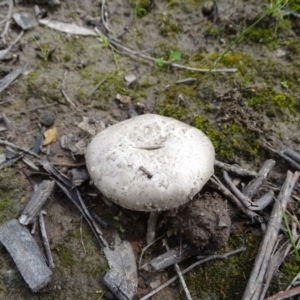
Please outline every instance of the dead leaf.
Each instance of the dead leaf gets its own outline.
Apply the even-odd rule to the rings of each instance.
[[[53,143],[57,141],[58,137],[58,135],[57,128],[53,128],[51,129],[50,129],[44,132],[44,137],[45,139],[43,143],[43,146],[46,146]]]

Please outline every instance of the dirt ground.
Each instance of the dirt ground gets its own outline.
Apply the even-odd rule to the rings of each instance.
[[[20,40],[0,62],[0,80],[23,63],[29,63],[24,73],[0,94],[0,111],[7,116],[0,121],[0,128],[9,126],[7,131],[0,131],[0,138],[29,149],[33,147],[42,123],[47,128],[57,128],[58,138],[43,155],[62,172],[69,175],[72,166],[84,163],[84,157],[61,147],[60,137],[72,133],[76,141],[84,134],[78,125],[84,117],[103,122],[107,126],[129,118],[132,114],[155,113],[172,117],[196,127],[206,133],[215,146],[217,159],[257,171],[267,158],[276,159],[276,165],[268,180],[276,185],[281,185],[290,166],[266,148],[266,143],[279,151],[290,147],[299,153],[300,35],[300,18],[288,13],[300,6],[298,1],[289,1],[287,7],[274,10],[236,41],[238,36],[261,17],[270,7],[270,1],[224,1],[217,1],[217,9],[208,1],[158,0],[106,1],[108,32],[101,20],[101,1],[66,0],[57,5],[50,1],[28,1],[13,6],[13,13],[27,12],[36,23],[34,27],[25,31]],[[247,251],[224,262],[212,262],[187,274],[186,279],[193,299],[241,299],[261,237],[261,230],[217,192],[207,186],[191,203],[175,212],[161,214],[157,234],[172,231],[170,245],[178,245],[178,236],[195,245],[204,253],[225,252],[247,245]],[[55,266],[51,283],[38,293],[31,293],[4,247],[0,247],[0,299],[103,299],[106,289],[101,280],[109,268],[98,242],[78,211],[57,187],[46,207],[45,221]],[[115,229],[119,230],[121,237],[130,241],[138,261],[141,250],[145,245],[147,214],[127,210],[114,205],[108,206],[95,188],[87,182],[80,187],[80,192],[89,209],[94,210]],[[19,161],[13,167],[0,169],[0,224],[19,217],[34,190],[33,185],[49,177],[41,170],[35,172]],[[91,29],[95,27],[132,51],[126,54],[116,47],[110,47],[106,39],[95,36],[83,36],[60,32],[43,25],[34,16],[34,3],[46,11],[43,17],[50,20],[80,25]],[[299,265],[291,256],[274,280],[270,294],[286,288],[293,276],[299,272]],[[141,273],[139,279],[138,298],[150,292],[154,282],[162,283],[175,274],[173,268],[161,273]],[[150,299],[186,299],[182,289],[176,282]],[[0,42],[1,50],[7,48],[22,31],[13,20],[5,36]],[[145,259],[157,256],[165,251],[161,243],[148,251]],[[211,69],[215,63],[218,70],[236,68],[236,72],[200,72],[194,69]],[[5,19],[9,6],[2,5],[0,9],[0,21]],[[170,61],[195,70],[172,66],[162,61]],[[251,178],[237,178],[240,188]],[[299,213],[298,203],[291,203],[295,216]],[[231,43],[235,43],[225,56],[221,55]],[[34,237],[43,250],[38,231]],[[194,262],[193,258],[183,263],[183,268]],[[266,219],[270,211],[268,207],[262,214]],[[222,224],[222,230],[216,230],[216,223]],[[140,56],[154,57],[154,62]],[[259,194],[267,191],[264,185]],[[6,151],[1,146],[0,154]],[[187,79],[184,83],[177,82]]]

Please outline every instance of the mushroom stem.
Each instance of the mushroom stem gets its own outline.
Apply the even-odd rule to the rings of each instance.
[[[147,229],[147,233],[146,237],[147,245],[151,244],[155,239],[155,233],[158,216],[159,213],[157,211],[153,211],[149,213],[151,214],[150,215],[148,220]]]

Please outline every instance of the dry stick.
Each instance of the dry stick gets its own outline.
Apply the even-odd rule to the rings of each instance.
[[[252,220],[256,220],[261,223],[263,222],[263,221],[262,217],[258,215],[258,214],[251,210],[246,208],[227,188],[223,185],[215,175],[214,175],[210,178],[210,182],[214,185],[212,186],[217,189],[219,191],[227,198],[236,204],[240,210]]]
[[[234,195],[237,197],[246,208],[250,208],[252,204],[250,198],[242,194],[239,190],[234,184],[231,180],[227,172],[227,171],[224,170],[223,173],[223,177],[225,181]]]
[[[289,157],[297,163],[300,164],[300,154],[289,148],[287,149],[286,149],[283,153]]]
[[[206,73],[209,71],[215,73],[233,73],[237,72],[237,68],[232,68],[226,69],[228,68],[220,69],[211,69],[213,70],[206,69],[202,69],[184,66],[184,65],[177,64],[170,61],[166,61],[162,60],[161,62],[165,65],[169,65],[175,68],[188,70],[197,72]],[[100,32],[98,28],[95,28],[95,32],[101,36],[99,37],[105,37],[109,43],[109,44],[119,48],[125,51],[127,53],[121,53],[123,54],[127,54],[137,56],[146,60],[147,60],[151,61],[155,63],[156,62],[156,58],[150,57],[152,56],[145,55],[139,52],[134,51],[109,38],[102,33]]]
[[[33,152],[29,150],[24,148],[11,143],[7,141],[3,140],[0,139],[0,145],[7,146],[20,150],[26,153],[36,157],[39,158],[40,156]]]
[[[176,263],[175,262],[174,266],[179,278],[185,293],[188,300],[192,300],[192,298],[189,291],[185,281],[182,273],[178,264]],[[168,247],[167,240],[165,239],[163,239],[163,243],[165,246],[168,252],[170,250],[169,245]]]
[[[142,259],[145,252],[148,248],[149,248],[155,243],[159,240],[163,238],[165,235],[164,233],[163,235],[154,240],[154,241],[143,248],[140,255],[138,269],[139,270],[143,267],[142,264]]]
[[[106,20],[108,16],[107,12],[105,8],[106,8],[105,0],[102,0],[101,3],[101,19],[104,27],[108,33],[112,33],[110,29],[109,28],[108,22]]]
[[[215,160],[215,166],[216,166],[226,171],[238,174],[239,175],[244,177],[247,176],[252,177],[256,177],[258,174],[256,172],[244,169],[238,166],[231,165]]]
[[[10,46],[5,49],[0,51],[0,60],[2,60],[15,44],[20,40],[24,33],[24,31],[22,31],[15,40],[14,40]]]
[[[244,247],[242,247],[238,249],[221,255],[212,255],[205,258],[193,264],[181,272],[183,275],[185,274],[197,266],[204,263],[212,260],[221,259],[226,259],[230,256],[244,251],[247,249]],[[156,289],[151,292],[140,299],[140,300],[144,300],[148,299],[175,281],[178,277],[178,275],[174,276],[174,277],[167,281]]]
[[[6,115],[9,116],[21,114],[29,112],[36,111],[36,110],[45,108],[55,105],[57,105],[57,103],[50,103],[52,104],[42,105],[44,106],[39,106],[34,108],[21,111],[17,112],[13,112]]]
[[[300,294],[300,286],[298,286],[296,287],[286,291],[282,291],[270,297],[264,299],[267,300],[281,300],[289,298]]]
[[[7,0],[7,3],[9,6],[6,18],[5,17],[6,22],[5,27],[2,33],[1,32],[1,37],[3,40],[6,45],[6,43],[5,36],[8,30],[11,20],[12,13],[13,7],[13,0]]]
[[[280,151],[279,151],[275,149],[274,149],[268,145],[266,144],[264,144],[264,147],[276,154],[284,159],[289,163],[291,163],[289,164],[295,168],[295,169],[300,170],[300,164],[299,164],[289,157]]]
[[[227,172],[223,170],[223,175],[226,182],[235,196],[239,199],[244,206],[250,210],[259,211],[263,209],[269,204],[272,202],[274,193],[275,192],[271,191],[266,194],[257,201],[253,203],[249,197],[244,195],[234,184],[231,180]]]
[[[257,177],[254,179],[244,188],[243,193],[244,195],[249,197],[251,199],[256,193],[261,186],[265,181],[270,171],[271,171],[275,164],[275,161],[271,159],[270,159],[266,161],[265,162],[262,167],[259,171]]]
[[[40,229],[42,237],[45,250],[48,262],[49,267],[52,271],[55,267],[54,262],[53,263],[53,258],[51,252],[49,243],[46,230],[43,215],[41,211],[39,214],[39,217]]]
[[[263,240],[262,241],[248,282],[243,296],[242,300],[252,300],[261,299],[261,294],[263,287],[263,281],[266,273],[270,258],[272,252],[277,238],[280,227],[282,216],[282,212],[286,207],[291,195],[293,188],[299,177],[299,172],[293,173],[289,171],[287,173],[286,179],[282,187],[277,200],[274,205]]]
[[[66,71],[65,70],[64,77],[62,83],[61,91],[63,95],[69,104],[75,108],[76,108],[76,106],[68,96],[65,92],[64,89],[64,85],[66,78],[68,72]]]

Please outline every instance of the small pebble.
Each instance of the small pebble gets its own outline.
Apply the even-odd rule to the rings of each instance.
[[[55,119],[55,115],[51,112],[50,111],[46,111],[42,114],[41,119],[42,126],[43,125],[47,127],[51,127],[54,123]]]

